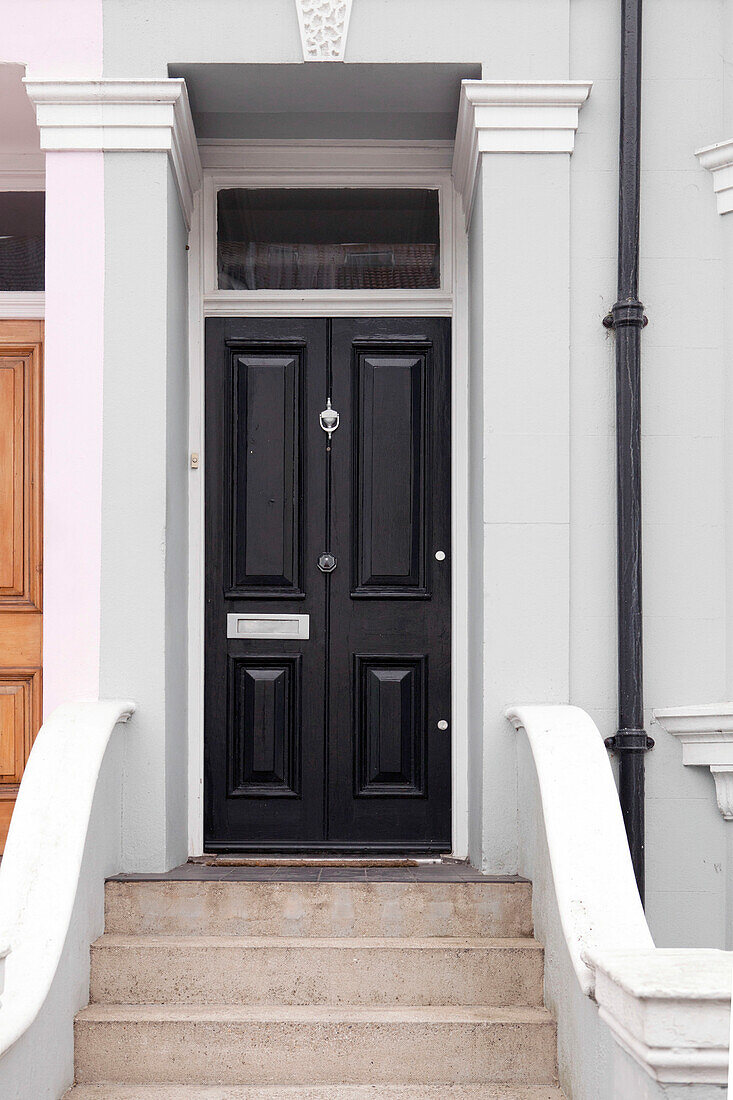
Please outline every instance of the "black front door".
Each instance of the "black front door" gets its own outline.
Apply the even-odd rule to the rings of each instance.
[[[451,834],[450,411],[450,321],[440,318],[398,319],[209,319],[206,324],[206,451],[205,840],[207,850],[447,851]]]

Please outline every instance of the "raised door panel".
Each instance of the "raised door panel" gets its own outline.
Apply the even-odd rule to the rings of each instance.
[[[42,587],[42,343],[43,327],[41,322],[0,322],[0,847],[2,851],[23,771],[41,719]]]
[[[384,796],[419,796],[423,794],[426,722],[426,658],[421,655],[414,656],[356,655],[354,688],[357,797]]]
[[[426,598],[428,594],[426,575],[426,489],[427,421],[427,350],[407,347],[362,349],[355,347],[354,410],[354,480],[353,495],[354,597]]]
[[[302,559],[300,538],[302,499],[302,421],[303,347],[282,352],[274,347],[270,350],[232,354],[232,449],[231,544],[229,596],[296,598],[302,596]]]
[[[293,656],[229,658],[230,720],[229,724],[230,750],[229,755],[230,767],[229,797],[298,797],[300,768],[301,686],[301,656]]]
[[[0,608],[31,610],[41,609],[41,407],[40,346],[29,344],[16,346],[3,342],[3,328],[0,322]]]

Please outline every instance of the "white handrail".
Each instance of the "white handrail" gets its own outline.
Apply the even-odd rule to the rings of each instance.
[[[101,765],[112,731],[118,722],[126,721],[136,708],[131,701],[111,701],[68,703],[57,707],[39,731],[24,772],[0,868],[0,948],[6,948],[4,991],[0,997],[0,1055],[10,1048],[32,1024],[46,1000],[60,961],[73,910],[94,796]]]
[[[638,893],[612,770],[600,731],[590,717],[580,708],[567,705],[528,705],[508,707],[505,715],[517,729],[525,729],[535,762],[552,873],[563,932],[580,986],[585,994],[593,997],[596,971],[586,963],[587,952],[611,949],[648,949],[654,946]]]

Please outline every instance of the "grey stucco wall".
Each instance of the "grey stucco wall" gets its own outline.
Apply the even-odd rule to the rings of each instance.
[[[535,160],[530,179],[524,158],[499,158],[482,180],[471,239],[472,567],[477,596],[473,617],[470,758],[472,856],[491,871],[511,871],[517,867],[517,810],[524,792],[516,787],[513,742],[500,711],[509,702],[568,700],[588,709],[606,735],[616,723],[614,392],[612,339],[600,323],[615,297],[619,5],[612,0],[355,0],[346,61],[481,61],[485,78],[592,79],[593,95],[583,108],[569,172],[569,218],[564,236],[543,221],[554,216],[556,170]],[[641,285],[650,323],[644,334],[645,667],[647,708],[731,698],[733,659],[733,523],[729,309],[731,216],[717,217],[709,176],[696,164],[694,148],[727,137],[724,58],[730,56],[731,15],[724,0],[646,0]],[[152,293],[168,301],[168,242],[161,242],[164,172],[140,167],[125,183],[119,165],[108,180],[111,209],[126,212],[130,225],[108,224],[107,351],[105,470],[106,512],[103,633],[105,681],[129,692],[134,632],[123,623],[143,577],[125,523],[127,485],[143,480],[137,516],[151,525],[142,538],[157,589],[149,609],[157,646],[176,651],[182,565],[155,552],[166,540],[166,499],[183,501],[174,453],[182,454],[180,391],[163,392],[149,364],[180,361],[172,345],[182,317],[169,311],[142,363],[127,362],[131,335],[145,334]],[[712,779],[705,770],[682,768],[680,746],[651,726],[658,746],[648,757],[647,899],[650,924],[659,945],[731,946],[733,832],[716,810]],[[105,76],[166,75],[168,62],[298,62],[301,57],[293,2],[280,0],[104,0]],[[172,824],[154,821],[154,843],[170,849],[179,827],[180,756],[175,755],[179,654],[165,673],[158,658],[136,671],[156,701],[149,721],[163,722],[171,766],[165,798]],[[126,806],[130,828],[140,828],[143,800],[159,795],[151,778]],[[125,427],[150,461],[108,442],[108,433]],[[145,294],[138,280],[154,241],[157,256]],[[558,454],[565,435],[567,457],[548,469],[542,440]],[[136,749],[141,767],[155,740],[140,731]],[[499,553],[498,522],[514,522],[516,530]],[[138,388],[150,399],[138,411],[131,396]],[[554,426],[540,423],[543,403],[551,407]],[[158,674],[167,678],[166,702],[154,686]],[[160,424],[165,422],[171,450],[164,452]],[[557,493],[567,479],[567,500]]]

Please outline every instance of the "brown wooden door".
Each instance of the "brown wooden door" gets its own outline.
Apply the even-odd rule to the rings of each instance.
[[[0,321],[0,852],[3,847],[23,770],[41,721],[42,657],[42,355],[43,323],[39,321]]]

